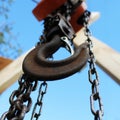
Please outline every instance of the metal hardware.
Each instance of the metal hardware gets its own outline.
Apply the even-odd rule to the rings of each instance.
[[[31,51],[25,58],[23,62],[23,71],[29,76],[34,79],[42,80],[46,80],[49,81],[61,79],[71,75],[79,71],[85,66],[88,59],[87,43],[85,43],[81,45],[77,48],[75,48],[75,53],[71,56],[70,57],[63,60],[57,61],[49,61],[49,60],[45,58],[47,58],[53,54],[60,46],[62,42],[61,41],[61,37],[60,37],[57,35],[55,35],[51,41],[47,43],[38,45],[37,44],[36,48]]]
[[[67,37],[61,37],[61,39],[64,43],[65,41],[65,47],[71,54],[72,56],[74,54],[74,50],[72,46],[70,41],[69,41]]]
[[[80,2],[82,1],[80,0],[70,0],[70,2],[74,5],[79,3]]]
[[[104,113],[103,112],[103,106],[99,91],[98,87],[99,83],[99,79],[98,74],[96,68],[95,58],[94,54],[92,50],[93,44],[91,38],[90,39],[91,33],[88,27],[88,24],[90,13],[89,11],[86,11],[84,15],[85,15],[84,23],[85,29],[85,34],[87,38],[86,42],[88,43],[89,55],[88,64],[89,62],[89,69],[88,74],[89,82],[90,82],[92,86],[91,85],[92,93],[90,97],[90,102],[91,112],[92,112],[94,116],[94,120],[102,120],[102,117]],[[95,110],[95,104],[93,103],[98,102],[98,110]]]
[[[19,79],[18,84],[19,82],[19,87],[18,89],[13,91],[9,99],[10,103],[11,106],[10,106],[9,110],[2,115],[0,119],[1,120],[6,120],[4,119],[13,120],[23,120],[25,116],[26,113],[29,112],[32,104],[32,100],[30,96],[31,92],[36,90],[37,85],[38,81],[31,80],[28,76],[24,75],[21,75],[23,76]]]
[[[91,42],[90,40],[86,40],[89,42],[90,58],[88,62],[89,62],[89,71],[88,72],[89,80],[92,86],[91,85],[92,93],[90,97],[90,100],[91,110],[94,116],[94,119],[97,120],[102,120],[103,112],[103,106],[102,101],[100,96],[98,87],[99,83],[98,73],[97,73],[95,65],[95,59],[93,53],[90,49],[91,45],[90,46]],[[97,102],[98,102],[98,105],[99,109],[97,110],[95,110],[95,106],[94,103]]]
[[[38,96],[37,101],[34,106],[32,114],[31,119],[32,120],[35,118],[37,120],[38,120],[39,116],[40,117],[42,109],[43,103],[43,98],[46,93],[47,89],[47,83],[45,81],[41,83],[40,86]],[[37,109],[38,108],[40,109]]]
[[[75,35],[75,33],[71,25],[62,15],[58,14],[59,18],[60,16],[60,20],[58,24],[58,25],[65,36],[69,37],[67,38],[71,40],[74,39]]]
[[[23,71],[29,76],[34,79],[41,80],[51,81],[61,79],[69,76],[79,71],[86,65],[88,58],[88,56],[87,43],[85,43],[76,48],[74,46],[74,54],[73,54],[73,50],[71,44],[72,44],[72,40],[75,36],[74,32],[71,25],[70,25],[69,21],[67,21],[59,14],[55,15],[52,16],[52,15],[45,19],[45,27],[42,43],[39,43],[25,58],[23,62]],[[65,59],[56,61],[51,61],[47,58],[49,58],[61,47],[66,47],[66,45],[69,49],[69,51],[74,55],[72,55],[69,57]],[[70,45],[68,42],[62,40],[65,36],[71,43]]]
[[[25,58],[23,62],[23,67],[24,75],[20,78],[19,83],[19,88],[12,93],[9,100],[11,105],[8,111],[4,113],[0,119],[1,120],[6,120],[4,119],[13,120],[23,120],[25,116],[26,113],[30,110],[32,103],[31,97],[30,96],[31,92],[35,90],[37,86],[38,80],[44,81],[40,86],[39,92],[36,104],[35,104],[31,119],[36,118],[36,120],[37,120],[41,113],[43,96],[46,92],[47,88],[47,84],[45,81],[62,79],[63,78],[71,75],[79,71],[85,66],[89,56],[88,53],[88,44],[90,43],[84,43],[78,47],[77,47],[73,49],[72,42],[72,41],[75,36],[74,32],[71,26],[67,20],[72,12],[70,3],[68,6],[66,4],[61,7],[65,7],[67,12],[62,16],[60,15],[64,10],[65,9],[61,10],[60,14],[55,14],[59,11],[59,10],[52,14],[46,18],[45,19],[44,28],[45,28],[42,36],[41,37],[42,39],[37,45]],[[57,61],[53,61],[47,60],[61,47],[65,47],[72,54],[70,57],[63,60]],[[91,101],[93,104],[94,100],[94,97],[95,96],[91,97]],[[40,19],[46,17],[47,13],[41,17],[40,15]],[[38,113],[37,111],[37,107],[39,107]],[[51,10],[46,11],[50,13]],[[94,112],[94,107],[93,110]],[[99,113],[100,115],[100,110]]]

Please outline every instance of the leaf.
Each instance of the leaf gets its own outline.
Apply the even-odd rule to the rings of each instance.
[[[19,55],[23,52],[22,49],[18,49],[17,51]]]
[[[0,32],[0,44],[5,44],[4,38],[4,34]]]
[[[6,31],[7,33],[11,33],[10,32],[12,29],[13,28],[9,25],[5,25],[4,27],[4,31]]]
[[[14,1],[15,0],[8,0],[8,3],[11,5]]]

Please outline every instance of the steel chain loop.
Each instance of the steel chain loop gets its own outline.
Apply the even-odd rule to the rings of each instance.
[[[40,117],[42,109],[43,103],[43,98],[46,93],[47,89],[47,83],[45,81],[41,83],[40,86],[38,94],[37,100],[34,106],[31,118],[31,120],[35,119],[38,120],[39,116]]]
[[[100,96],[98,87],[99,83],[99,79],[97,70],[96,69],[95,57],[92,49],[93,45],[92,41],[90,37],[91,37],[91,33],[88,27],[88,23],[90,16],[90,12],[88,11],[86,11],[84,15],[85,15],[84,24],[85,30],[85,34],[87,38],[86,42],[88,43],[89,55],[88,64],[89,62],[89,67],[88,74],[89,82],[90,82],[92,86],[91,85],[92,93],[90,97],[90,102],[91,112],[92,112],[94,116],[94,120],[102,120],[102,117],[104,113],[103,110],[103,106],[102,101]],[[98,110],[95,109],[95,102],[98,102]]]
[[[37,84],[39,82],[31,80],[29,77],[24,74],[18,81],[19,85],[19,88],[18,89],[13,91],[9,99],[10,105],[10,106],[9,110],[2,115],[0,119],[1,120],[6,120],[4,119],[11,120],[23,120],[25,116],[26,113],[29,112],[32,104],[32,100],[30,96],[31,92],[35,90],[36,90]]]

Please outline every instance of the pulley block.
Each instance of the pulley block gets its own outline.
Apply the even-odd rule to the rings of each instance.
[[[72,8],[70,9],[72,9],[70,15],[70,19],[69,21],[73,28],[75,32],[79,31],[83,26],[83,24],[78,22],[79,18],[80,20],[82,16],[83,15],[87,8],[87,7],[86,3],[81,0],[74,0],[76,1],[70,0],[41,0],[41,2],[33,9],[33,13],[34,15],[37,19],[38,20],[40,21],[44,19],[48,16],[53,13],[53,15],[55,11],[60,12],[62,11],[60,11],[65,4],[69,4],[66,2],[70,2]],[[67,12],[63,10],[62,13],[65,12]]]

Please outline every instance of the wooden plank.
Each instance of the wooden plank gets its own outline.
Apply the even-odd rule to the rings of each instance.
[[[12,60],[2,57],[0,57],[0,70],[1,70],[5,67],[12,62]]]
[[[97,65],[103,70],[114,80],[120,85],[120,53],[118,53],[118,52],[114,50],[109,46],[97,39],[93,37],[91,37],[91,38],[93,42],[93,51],[95,55]],[[74,39],[74,43],[77,47],[78,46],[83,42],[86,40],[86,36],[84,34],[84,29],[83,29],[77,33],[77,37]]]
[[[19,57],[19,58],[15,60],[10,64],[6,67],[4,69],[0,70],[0,94],[9,87],[17,80],[18,80],[19,77],[22,73],[22,62],[26,54],[23,55]]]

